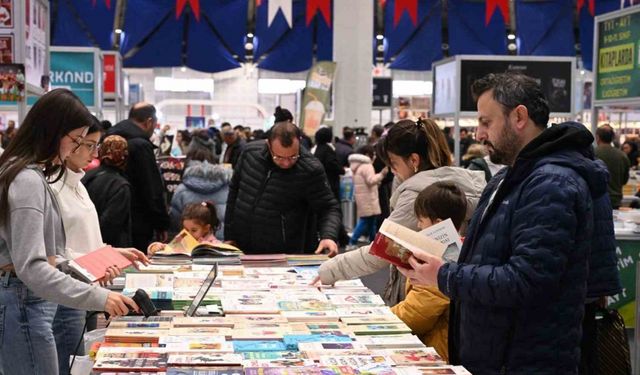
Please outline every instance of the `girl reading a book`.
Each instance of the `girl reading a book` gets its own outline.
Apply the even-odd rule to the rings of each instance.
[[[418,336],[425,345],[435,348],[439,355],[448,361],[449,298],[439,291],[438,286],[414,286],[408,279],[406,285],[406,297],[403,301],[392,307],[392,311]],[[464,193],[452,182],[444,181],[432,184],[419,193],[414,205],[414,211],[418,221],[418,228],[422,230],[450,218],[458,231],[464,221],[467,205]]]
[[[182,223],[183,229],[190,233],[198,242],[214,244],[222,242],[216,238],[214,234],[220,224],[217,214],[216,207],[214,203],[210,201],[205,201],[200,203],[194,203],[186,205],[182,214]],[[148,255],[152,255],[165,248],[165,244],[159,242],[155,242],[148,246]]]
[[[65,159],[80,147],[93,120],[92,116],[76,95],[65,89],[55,89],[40,97],[28,113],[14,138],[0,158],[0,311],[3,333],[0,337],[0,365],[4,374],[58,374],[58,360],[52,326],[58,304],[89,311],[105,311],[112,315],[126,315],[130,309],[140,310],[133,300],[120,294],[72,278],[57,267],[65,255],[65,234],[58,205],[48,181],[62,178],[65,173]]]

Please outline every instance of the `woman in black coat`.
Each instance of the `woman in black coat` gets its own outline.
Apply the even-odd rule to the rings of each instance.
[[[131,229],[131,186],[124,174],[128,156],[127,140],[117,135],[112,135],[105,138],[99,151],[100,166],[88,172],[82,180],[97,210],[102,237],[104,242],[115,247],[126,248],[132,246]]]
[[[339,194],[340,176],[345,174],[345,170],[338,163],[335,150],[331,142],[333,137],[331,128],[323,127],[318,130],[315,135],[316,146],[311,150],[315,157],[319,159],[323,166],[328,179],[329,185],[337,200],[340,200]]]

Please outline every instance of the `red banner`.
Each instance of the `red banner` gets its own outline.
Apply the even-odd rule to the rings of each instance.
[[[176,0],[176,19],[178,19],[181,15],[187,3],[189,3],[190,6],[197,21],[200,21],[200,0]]]
[[[104,94],[116,94],[116,56],[113,54],[105,54],[103,60],[104,84]]]
[[[307,0],[306,15],[306,25],[308,26],[313,18],[316,14],[319,9],[327,25],[331,28],[331,0]]]
[[[418,0],[396,0],[394,6],[394,27],[396,27],[404,11],[406,10],[414,26],[417,26],[418,10]]]
[[[508,0],[486,0],[485,17],[485,26],[489,24],[491,18],[495,12],[496,7],[498,7],[503,17],[504,23],[508,25],[510,21],[509,12],[509,5]]]

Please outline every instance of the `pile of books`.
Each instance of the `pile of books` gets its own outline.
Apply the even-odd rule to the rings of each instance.
[[[333,286],[315,286],[309,285],[316,275],[316,267],[263,267],[221,266],[216,281],[207,294],[207,300],[219,302],[222,316],[214,315],[187,317],[180,311],[165,311],[158,317],[123,317],[113,319],[105,334],[105,340],[92,350],[95,360],[93,371],[97,373],[147,373],[210,375],[316,374],[320,375],[361,374],[452,374],[469,374],[463,367],[447,366],[433,348],[427,348],[387,306],[359,280],[340,281]],[[174,306],[176,296],[193,294],[206,275],[208,269],[196,264],[189,267],[177,266],[173,272],[150,273],[147,267],[137,274],[127,274],[127,290],[161,288],[170,289]],[[186,305],[189,297],[180,297]]]

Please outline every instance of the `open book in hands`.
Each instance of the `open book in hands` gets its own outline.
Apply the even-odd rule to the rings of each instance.
[[[171,242],[166,245],[163,250],[158,251],[153,255],[158,256],[181,256],[192,257],[203,256],[226,257],[236,257],[242,254],[241,250],[234,246],[220,242],[216,243],[204,242],[198,242],[187,230],[183,229],[180,233],[177,234]]]
[[[369,253],[386,260],[390,263],[402,268],[411,268],[408,260],[411,255],[413,250],[422,250],[448,261],[457,261],[462,245],[460,238],[451,220],[448,219],[432,226],[420,232],[417,232],[386,219],[383,223],[370,248]]]

